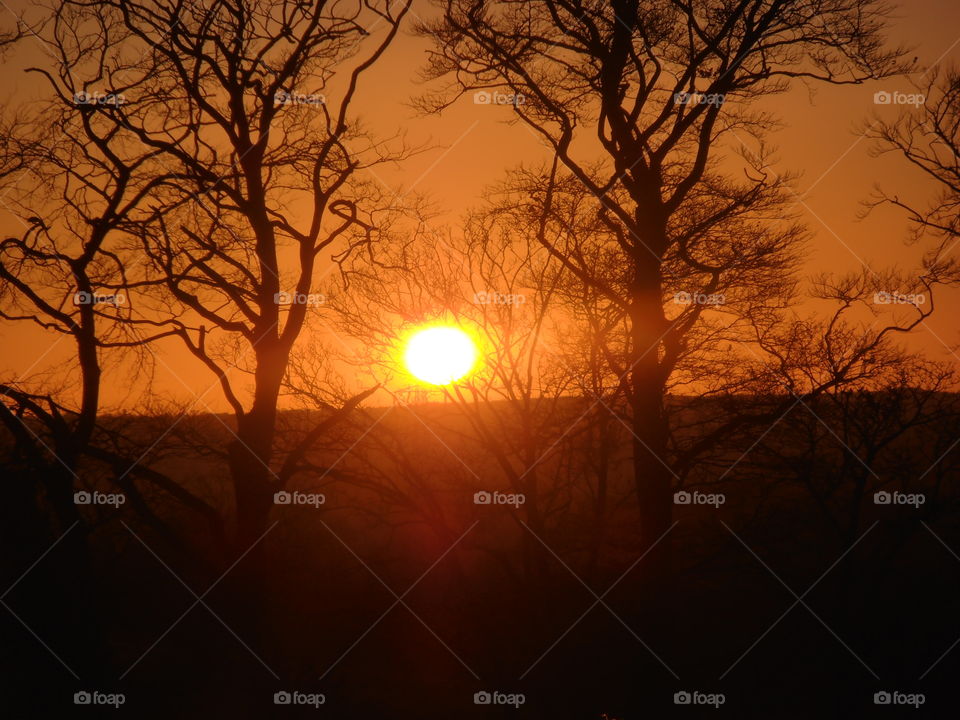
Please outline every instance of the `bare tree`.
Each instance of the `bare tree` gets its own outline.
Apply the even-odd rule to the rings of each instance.
[[[934,186],[937,195],[924,208],[884,188],[877,187],[874,196],[865,203],[865,213],[880,205],[890,205],[905,211],[911,226],[911,239],[916,241],[926,236],[936,237],[937,243],[926,253],[924,264],[927,269],[953,281],[959,279],[958,260],[949,256],[960,236],[960,73],[954,68],[942,74],[931,72],[929,81],[920,88],[926,101],[919,109],[902,113],[892,121],[874,120],[864,132],[874,141],[872,152],[877,157],[892,153],[897,154]]]
[[[604,292],[626,315],[629,347],[623,363],[628,373],[626,391],[634,440],[635,478],[643,514],[643,535],[651,545],[668,529],[671,512],[671,473],[664,461],[669,435],[663,403],[666,385],[692,324],[667,318],[664,300],[665,263],[673,253],[705,284],[686,291],[711,293],[711,284],[735,267],[737,236],[720,231],[734,217],[741,223],[757,222],[786,198],[786,182],[768,171],[768,154],[745,155],[739,164],[721,160],[721,151],[740,150],[748,137],[762,142],[775,120],[754,108],[754,100],[787,90],[791,80],[847,84],[901,72],[900,50],[885,48],[882,33],[889,6],[872,0],[729,2],[708,7],[679,2],[574,3],[555,0],[521,3],[450,0],[440,3],[442,18],[420,28],[436,42],[429,77],[450,77],[452,86],[424,102],[437,111],[465,92],[494,90],[510,93],[514,117],[550,145],[558,163],[547,174],[542,206],[549,210],[561,167],[596,198],[598,217],[617,238],[628,291],[615,293],[571,249],[577,245],[545,243],[581,280]]]
[[[41,329],[55,339],[19,377],[0,381],[0,421],[13,438],[11,488],[10,520],[3,525],[13,534],[21,516],[62,538],[63,553],[54,573],[77,584],[76,606],[54,608],[54,612],[79,614],[74,627],[91,629],[92,635],[79,642],[102,665],[108,662],[97,628],[95,603],[91,599],[88,537],[99,521],[98,508],[77,506],[74,493],[110,483],[122,489],[134,512],[175,546],[180,539],[145,500],[141,480],[200,515],[215,528],[221,527],[214,508],[161,473],[138,461],[150,445],[102,424],[104,377],[130,378],[134,367],[149,368],[145,344],[173,333],[162,330],[142,333],[129,323],[132,313],[125,290],[125,224],[144,208],[144,198],[169,178],[157,165],[151,151],[126,139],[97,109],[106,96],[86,94],[87,83],[97,83],[104,70],[104,57],[70,29],[82,14],[66,8],[30,32],[49,34],[50,68],[29,70],[42,77],[51,93],[39,102],[9,107],[0,125],[0,180],[6,209],[23,229],[0,241],[0,317],[9,322]],[[106,43],[117,38],[117,27],[95,19],[84,29]],[[29,558],[37,555],[35,546],[16,544]]]
[[[104,44],[103,84],[124,101],[98,105],[97,115],[112,123],[112,132],[146,149],[168,178],[150,191],[151,212],[129,223],[126,230],[138,240],[128,248],[141,261],[125,283],[141,310],[129,322],[175,333],[211,374],[237,419],[229,456],[238,518],[237,546],[246,550],[264,533],[278,482],[274,464],[278,397],[289,354],[303,330],[324,251],[348,251],[352,245],[374,240],[377,193],[357,177],[357,170],[388,158],[384,144],[366,134],[351,112],[364,73],[381,58],[396,35],[410,3],[282,4],[250,2],[197,5],[138,3],[66,3],[85,18],[98,18],[123,30],[122,42]]]
[[[134,498],[137,491],[128,476],[147,476],[200,508],[204,505],[160,474],[137,465],[134,454],[119,453],[123,443],[107,441],[98,425],[105,365],[119,374],[150,359],[143,345],[174,333],[168,329],[142,333],[130,321],[133,315],[126,289],[128,254],[124,252],[125,226],[145,210],[144,199],[171,177],[156,164],[153,152],[123,136],[98,109],[118,99],[85,90],[103,76],[106,60],[79,37],[66,31],[82,14],[65,9],[37,32],[49,32],[54,61],[51,69],[31,68],[47,82],[52,95],[42,102],[15,108],[4,120],[2,131],[2,180],[8,209],[24,228],[18,237],[7,237],[0,244],[0,279],[4,303],[0,313],[5,320],[31,324],[73,342],[65,346],[67,365],[59,352],[50,354],[59,376],[49,380],[49,366],[37,362],[25,376],[1,385],[6,403],[0,409],[6,427],[20,439],[20,447],[33,446],[36,454],[52,453],[50,472],[44,474],[46,496],[64,528],[79,519],[72,495],[82,457],[113,466],[115,477]],[[117,39],[118,28],[101,17],[89,23],[86,30],[106,43]]]

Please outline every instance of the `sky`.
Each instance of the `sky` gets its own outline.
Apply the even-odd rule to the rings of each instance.
[[[892,118],[898,109],[873,103],[877,91],[914,92],[906,78],[842,87],[796,85],[789,93],[765,101],[784,124],[770,139],[778,147],[776,171],[801,173],[797,206],[812,235],[805,258],[804,273],[856,270],[863,265],[877,270],[896,264],[904,268],[913,267],[923,248],[904,246],[907,226],[902,212],[882,208],[860,221],[856,215],[876,184],[922,205],[932,188],[896,157],[871,158],[868,154],[870,143],[855,129],[877,117]],[[376,169],[376,180],[400,192],[413,190],[428,195],[443,214],[436,222],[454,222],[469,207],[477,204],[484,188],[501,179],[505,170],[522,163],[536,163],[546,158],[545,149],[525,126],[509,123],[508,109],[474,104],[466,97],[439,117],[418,115],[409,103],[426,88],[416,80],[424,61],[427,42],[410,34],[410,24],[369,75],[358,111],[372,130],[388,135],[403,129],[412,144],[427,143],[436,148],[405,162],[402,167]],[[891,41],[914,47],[920,69],[960,65],[960,3],[942,0],[918,0],[903,4],[890,31]],[[55,370],[69,351],[69,339],[52,347],[52,336],[37,329],[0,323],[0,378],[6,380],[45,370]],[[173,398],[202,397],[194,410],[224,410],[211,376],[173,342],[157,347],[156,382]],[[960,340],[960,291],[941,291],[936,314],[907,339],[908,346],[924,351],[930,358],[960,362],[956,347]],[[37,41],[25,44],[9,56],[0,76],[4,105],[9,107],[34,92],[36,82],[24,75],[23,68],[37,61],[43,51]],[[104,398],[108,405],[130,401],[125,382],[109,384]],[[21,226],[4,209],[0,197],[0,222],[6,235],[19,234]],[[415,0],[412,13],[426,17],[431,11],[425,0]],[[6,14],[19,12],[27,3],[11,3],[0,8]]]

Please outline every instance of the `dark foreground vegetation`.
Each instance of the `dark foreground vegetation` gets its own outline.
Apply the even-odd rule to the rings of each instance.
[[[157,473],[200,499],[194,508],[148,477],[135,480],[121,506],[79,506],[80,522],[65,534],[46,488],[44,470],[6,444],[3,461],[10,487],[23,489],[3,502],[4,588],[42,557],[3,600],[44,643],[8,612],[2,619],[5,697],[20,709],[7,717],[56,717],[82,689],[125,693],[124,706],[90,711],[130,717],[471,717],[618,718],[712,716],[761,718],[858,717],[874,709],[875,692],[924,693],[918,717],[938,717],[952,702],[960,654],[946,653],[960,629],[955,610],[960,592],[957,421],[960,399],[952,394],[903,391],[855,394],[792,410],[764,434],[743,432],[677,482],[693,499],[675,506],[674,524],[660,544],[669,550],[668,567],[654,571],[637,531],[626,430],[606,410],[570,433],[516,487],[504,482],[495,454],[467,433],[468,417],[452,403],[357,411],[340,428],[337,446],[310,453],[291,491],[310,504],[277,504],[262,542],[240,558],[224,539],[235,522],[226,460],[209,450],[223,444],[226,418],[186,416],[151,451]],[[103,424],[125,437],[143,440],[175,418],[112,417]],[[324,694],[321,708],[275,706],[275,691]],[[675,706],[674,692],[723,693],[721,708]],[[590,409],[580,400],[561,403],[544,423],[567,426]],[[523,693],[520,708],[475,705],[474,692]],[[709,414],[702,401],[674,398],[670,407],[681,419]],[[291,429],[317,422],[316,414],[287,412],[280,419]],[[475,504],[474,493],[498,491],[515,505]],[[757,408],[778,398],[741,397],[714,402]],[[593,463],[592,446],[602,439],[611,449],[602,468]],[[121,492],[101,464],[102,481],[89,490]],[[488,411],[509,418],[505,403]],[[876,505],[875,492],[897,499]]]

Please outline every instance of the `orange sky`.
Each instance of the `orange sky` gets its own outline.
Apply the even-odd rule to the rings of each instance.
[[[875,183],[921,203],[931,192],[905,164],[892,157],[873,159],[867,156],[868,142],[855,134],[852,129],[878,111],[889,117],[898,110],[873,104],[873,95],[878,89],[912,91],[907,80],[892,80],[851,87],[817,86],[812,94],[799,84],[789,93],[767,101],[785,125],[771,140],[778,145],[781,171],[800,170],[803,217],[812,231],[806,270],[810,272],[855,270],[863,262],[876,270],[895,264],[913,268],[922,248],[903,246],[906,225],[902,215],[885,209],[860,222],[855,218],[861,200],[867,197]],[[424,59],[425,42],[404,33],[368,77],[359,112],[372,129],[388,135],[405,128],[412,143],[429,142],[443,147],[405,162],[402,168],[377,170],[378,177],[389,186],[429,193],[453,223],[465,208],[476,203],[484,187],[499,180],[507,167],[546,158],[545,150],[527,128],[503,122],[510,118],[508,109],[474,104],[467,97],[440,117],[419,117],[406,105],[419,90],[413,78]],[[918,0],[904,4],[890,38],[915,47],[920,66],[960,64],[960,4],[952,0]],[[68,339],[51,348],[51,335],[22,324],[0,323],[0,379],[14,379],[26,372],[56,369],[70,349]],[[203,394],[194,410],[225,409],[212,377],[173,342],[156,348],[161,360],[157,365],[158,388],[176,398]],[[960,308],[960,291],[940,291],[937,314],[908,339],[912,346],[923,349],[931,358],[960,360],[946,348],[960,342],[957,319]],[[29,42],[8,58],[3,74],[4,106],[29,95],[38,82],[22,74],[22,68],[39,60],[38,42]],[[106,382],[105,403],[122,402],[127,382]],[[20,234],[20,225],[5,211],[0,216],[5,236]],[[427,1],[414,0],[413,12],[421,14],[431,12]],[[28,3],[9,3],[9,11],[17,12]]]

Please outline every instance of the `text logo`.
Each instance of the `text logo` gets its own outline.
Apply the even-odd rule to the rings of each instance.
[[[521,94],[510,94],[497,92],[479,91],[474,94],[473,98],[474,104],[481,105],[511,105],[518,106],[524,104],[526,100],[525,96]]]
[[[116,708],[125,703],[125,695],[122,693],[105,693],[97,691],[77,691],[72,698],[75,705],[104,705]]]
[[[325,703],[325,695],[320,693],[305,693],[297,691],[279,691],[274,694],[273,700],[275,705],[287,705],[310,706],[316,708]]]
[[[474,503],[478,505],[511,505],[516,508],[525,503],[525,495],[520,493],[512,494],[498,492],[479,491],[474,494]]]
[[[517,708],[525,703],[525,695],[520,693],[505,693],[497,691],[490,692],[486,691],[480,691],[474,694],[474,704],[479,705],[508,705]]]
[[[526,297],[522,294],[511,294],[501,293],[494,291],[482,291],[474,294],[474,303],[482,305],[490,304],[503,305],[523,305],[526,301]]]
[[[279,292],[274,295],[274,302],[279,305],[302,305],[315,306],[322,305],[326,302],[326,298],[323,294],[315,293],[308,294],[296,292]]]
[[[874,494],[874,503],[878,505],[909,505],[916,508],[925,503],[925,495],[922,493],[904,493],[897,491],[892,492],[884,491],[879,491]]]
[[[679,491],[674,494],[674,503],[678,505],[711,505],[716,508],[725,503],[725,495],[721,493],[702,493],[698,491],[691,492],[685,491]]]
[[[278,505],[309,505],[314,507],[318,507],[325,503],[325,495],[317,493],[305,493],[297,491],[290,492],[286,491],[278,491],[274,496],[274,503]]]
[[[674,294],[674,300],[675,304],[688,305],[694,304],[699,305],[721,305],[725,303],[725,295],[717,293],[710,294],[698,293],[692,293],[681,291]]]
[[[925,304],[926,300],[925,294],[920,293],[916,294],[906,294],[895,292],[880,291],[874,294],[874,304],[907,304],[917,306]]]
[[[874,103],[878,105],[909,105],[918,106],[924,104],[926,97],[922,94],[908,94],[897,91],[890,92],[886,91],[879,91],[874,94]]]
[[[127,101],[123,95],[118,93],[87,92],[83,91],[74,94],[73,98],[74,104],[78,105],[93,106],[107,106],[118,107],[127,104]]]
[[[916,708],[925,703],[925,695],[921,693],[905,693],[897,691],[890,692],[886,691],[879,691],[874,694],[874,704],[879,705],[908,705]]]
[[[674,103],[677,105],[712,105],[717,106],[722,105],[725,99],[725,94],[712,93],[712,94],[680,92],[674,94]]]
[[[110,304],[115,306],[124,305],[126,302],[126,295],[122,293],[109,294],[91,293],[82,291],[74,294],[73,299],[73,303],[78,306],[83,305]]]
[[[325,104],[325,96],[322,94],[304,94],[293,92],[277,91],[274,96],[274,105],[302,105],[319,106]]]
[[[705,693],[697,691],[680,691],[674,694],[674,704],[679,705],[709,705],[716,708],[725,703],[725,695],[721,693]]]
[[[122,493],[104,493],[97,491],[90,492],[86,491],[79,491],[74,494],[74,503],[77,505],[109,505],[116,508],[125,503],[125,495]]]

